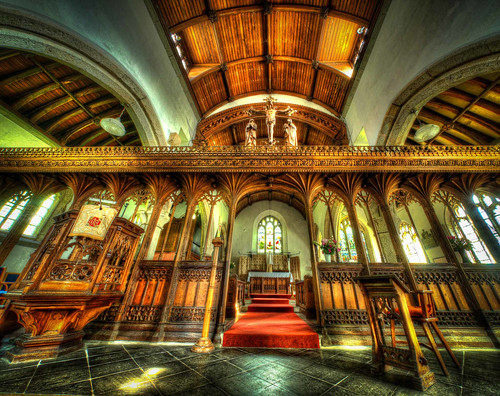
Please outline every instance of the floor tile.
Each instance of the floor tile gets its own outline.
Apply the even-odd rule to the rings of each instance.
[[[231,395],[239,396],[244,395],[265,395],[265,389],[274,384],[248,373],[244,373],[226,378],[214,379],[212,382],[218,387],[222,389]]]
[[[153,380],[154,383],[161,393],[169,395],[174,393],[187,392],[195,388],[209,384],[209,381],[198,374],[191,370],[184,372],[165,377],[157,378]]]
[[[331,388],[331,384],[325,382],[318,379],[313,378],[303,374],[296,372],[293,376],[283,377],[275,384],[296,394],[301,395],[319,395]]]
[[[308,367],[303,370],[303,373],[310,376],[327,382],[333,385],[337,384],[340,381],[345,378],[353,372],[351,372],[342,370],[342,369],[333,370],[333,369],[326,366],[320,364],[316,364]]]
[[[123,371],[127,371],[138,368],[138,366],[132,358],[127,360],[123,360],[111,363],[106,363],[98,365],[90,365],[91,378],[95,378],[121,372]]]
[[[215,362],[209,366],[205,366],[195,369],[198,373],[210,380],[214,380],[215,379],[224,377],[228,377],[242,373],[242,369],[224,360],[220,360],[222,361]]]
[[[157,370],[160,376],[175,374],[180,372],[189,370],[189,367],[188,367],[180,361],[174,359],[172,360],[166,353],[161,355],[153,355],[149,357],[143,357],[135,359],[135,361],[144,371],[153,370]]]
[[[289,367],[286,367],[279,364],[274,364],[270,365],[263,365],[249,371],[248,373],[256,376],[273,384],[279,382],[283,378],[288,378],[289,376],[293,376],[296,372],[296,370]]]
[[[92,379],[93,388],[96,395],[106,394],[135,393],[142,394],[143,392],[138,390],[143,389],[154,390],[149,379],[141,369],[134,369],[133,370]]]
[[[250,370],[254,368],[264,364],[266,362],[265,361],[254,355],[248,354],[231,360],[231,363],[243,369],[244,370]]]
[[[36,388],[30,385],[27,391],[29,393],[43,394],[52,395],[91,395],[91,382],[92,381],[88,380],[78,382],[69,384],[46,386],[40,388]]]
[[[62,386],[66,384],[74,383],[90,379],[87,362],[87,359],[76,359],[68,361],[44,364],[40,364],[37,369],[34,376],[29,385],[28,392],[32,393],[36,393],[46,388],[50,388]]]
[[[179,393],[175,393],[176,396],[223,396],[228,395],[227,393],[213,385],[207,385]]]
[[[358,374],[353,374],[349,376],[339,384],[340,387],[352,392],[356,394],[375,395],[379,396],[386,395],[391,395],[398,387],[398,385],[382,379],[367,376]]]

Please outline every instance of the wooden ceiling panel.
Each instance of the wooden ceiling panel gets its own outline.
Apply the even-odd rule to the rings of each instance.
[[[294,4],[299,5],[304,5],[320,7],[327,7],[329,3],[329,0],[273,0],[272,4],[285,4],[290,5]]]
[[[200,79],[192,85],[196,97],[201,108],[204,113],[219,103],[227,99],[227,95],[221,72],[215,72],[217,73],[212,73]]]
[[[377,0],[330,0],[330,9],[349,14],[368,20],[372,19],[376,10],[378,2]]]
[[[275,11],[271,13],[271,34],[270,53],[274,56],[289,56],[308,59],[315,59],[315,52],[316,44],[319,40],[320,30],[320,22],[321,18],[318,13],[279,11]]]
[[[349,83],[349,80],[338,75],[328,70],[319,69],[314,93],[314,97],[328,105],[340,113],[345,96],[347,92],[347,88]]]
[[[337,18],[328,18],[326,22],[324,41],[326,43],[337,43],[334,45],[324,45],[319,48],[318,55],[318,60],[321,62],[346,62],[350,61],[359,36],[357,33],[359,26],[355,23]]]
[[[227,73],[227,78],[228,82],[231,87],[231,94],[234,96],[240,95],[255,91],[262,91],[266,89],[265,77],[266,69],[265,71],[266,65],[264,62],[250,62],[229,67]]]
[[[219,33],[224,61],[229,62],[240,59],[260,56],[264,56],[264,44],[262,22],[262,14],[259,12],[248,12],[225,16],[220,17],[216,25]]]
[[[216,10],[221,10],[230,8],[248,6],[261,4],[261,0],[210,0],[210,3],[211,9]]]
[[[286,91],[295,92],[305,96],[309,95],[310,87],[312,82],[314,70],[311,64],[306,64],[295,62],[279,61],[275,61],[272,71],[272,79],[273,89],[280,91]]]
[[[10,56],[11,50],[0,49],[0,99],[5,110],[24,123],[28,124],[37,136],[43,135],[55,143],[62,145],[87,145],[92,144],[95,137],[96,130],[100,130],[105,143],[111,136],[98,127],[100,119],[110,115],[110,110],[114,108],[112,116],[117,117],[122,109],[118,99],[87,77],[65,65],[58,63],[51,59],[21,51],[17,51]],[[126,127],[128,136],[127,141],[136,145],[137,130],[131,121]],[[121,120],[125,122],[128,116],[126,112]],[[115,144],[123,144],[111,138]]]
[[[219,55],[218,55],[216,38],[212,23],[208,21],[206,21],[190,27],[184,30],[182,34],[182,41],[184,48],[187,52],[192,63],[195,64],[207,64],[220,63]]]
[[[163,20],[166,21],[168,27],[189,19],[202,15],[205,11],[205,4],[204,0],[178,0],[174,1],[168,0],[155,0],[155,6]]]

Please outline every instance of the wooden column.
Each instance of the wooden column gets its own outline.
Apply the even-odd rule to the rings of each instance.
[[[329,180],[330,184],[343,200],[344,204],[346,208],[353,233],[353,237],[358,257],[359,263],[363,266],[362,274],[366,275],[370,275],[371,272],[365,250],[363,245],[355,205],[358,193],[362,190],[363,178],[361,174],[355,174],[343,173],[337,175]]]
[[[171,228],[174,218],[177,206],[182,202],[184,198],[185,198],[183,194],[180,194],[175,197],[173,202],[169,220],[168,221],[167,228],[164,234],[164,238],[162,244],[162,245],[159,256],[159,260],[162,260],[162,257],[166,247],[166,243],[167,243]]]
[[[22,212],[11,227],[7,235],[2,242],[0,246],[0,266],[4,263],[8,256],[14,248],[34,215],[46,198],[64,188],[65,187],[55,180],[44,175],[27,174],[21,176],[22,181],[33,194],[31,198],[25,206]]]
[[[328,213],[331,229],[332,236],[335,240],[339,247],[339,241],[338,236],[335,229],[331,207],[333,203],[337,200],[336,196],[331,192],[326,191],[322,191],[322,192],[318,194],[318,199],[326,205]],[[335,253],[336,262],[339,262],[339,253],[336,248]]]
[[[162,313],[160,322],[162,323],[157,331],[156,336],[159,341],[163,340],[165,330],[163,324],[168,321],[170,310],[173,304],[177,286],[179,274],[179,263],[186,258],[187,242],[189,240],[188,235],[191,228],[192,219],[199,197],[205,193],[208,189],[209,185],[204,175],[200,174],[183,174],[178,178],[180,179],[183,193],[186,198],[186,212],[178,246],[174,260],[171,279],[164,308]]]
[[[372,227],[375,237],[378,248],[381,256],[382,262],[388,262],[385,258],[385,254],[378,233],[378,231],[375,224],[370,207],[371,201],[372,201],[370,195],[366,194],[362,194],[364,193],[362,192],[358,195],[358,199],[365,204],[367,214],[369,219],[370,225]]]
[[[148,251],[160,217],[163,207],[173,192],[176,187],[168,178],[160,174],[145,174],[143,177],[146,184],[153,194],[156,201],[145,231],[141,246],[135,260],[134,265],[130,279],[128,283],[124,298],[117,315],[115,321],[120,322],[125,314],[128,306],[130,305],[134,296],[137,284],[136,280],[140,269],[140,263],[144,258]]]
[[[207,225],[205,243],[204,241],[203,249],[201,253],[200,260],[205,260],[206,249],[210,239],[210,229],[212,221],[213,213],[216,203],[222,198],[218,192],[215,190],[203,195],[202,200],[206,201],[210,207],[209,217]]]
[[[215,288],[215,282],[217,270],[218,258],[218,252],[223,243],[222,239],[217,235],[212,242],[214,246],[214,249],[212,258],[213,262],[210,275],[209,286],[205,308],[204,318],[201,337],[191,349],[193,352],[202,353],[209,353],[215,349],[213,344],[209,337],[210,322]]]
[[[417,284],[415,279],[397,229],[389,205],[389,199],[392,193],[398,188],[400,181],[400,175],[383,173],[385,174],[378,174],[373,177],[370,177],[368,182],[369,188],[373,190],[374,196],[378,202],[391,239],[392,244],[395,251],[398,263],[403,265],[406,277],[412,291],[418,290]]]

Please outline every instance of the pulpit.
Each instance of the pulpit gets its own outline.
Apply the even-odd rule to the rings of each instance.
[[[375,275],[373,276],[361,276],[356,278],[363,293],[368,314],[373,344],[372,348],[373,356],[372,371],[376,374],[383,374],[388,366],[392,366],[413,372],[413,384],[418,389],[424,391],[436,382],[434,373],[430,371],[428,362],[421,350],[409,311],[406,295],[411,291],[394,275]],[[399,348],[385,340],[384,330],[393,318],[401,321],[407,341],[408,348]]]
[[[254,272],[250,271],[248,275],[249,288],[250,294],[291,294],[290,285],[293,280],[291,272]]]

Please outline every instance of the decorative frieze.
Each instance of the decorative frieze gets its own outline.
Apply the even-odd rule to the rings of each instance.
[[[135,322],[157,322],[160,320],[162,311],[164,306],[146,306],[134,305],[127,308],[125,315],[125,320]]]
[[[171,322],[202,322],[204,318],[205,311],[205,307],[172,307],[170,311],[169,320]],[[216,314],[216,309],[211,309],[211,321],[215,320]]]
[[[121,147],[30,148],[0,148],[0,172],[46,172],[48,168],[52,172],[101,172],[104,167],[107,172],[255,172],[275,172],[279,171],[294,172],[330,172],[334,171],[355,172],[413,172],[417,171],[429,173],[440,172],[486,172],[497,173],[500,166],[500,148],[496,146],[433,146],[359,147],[347,146],[301,146],[297,147],[275,146],[241,147],[236,146],[135,147],[131,146]]]

